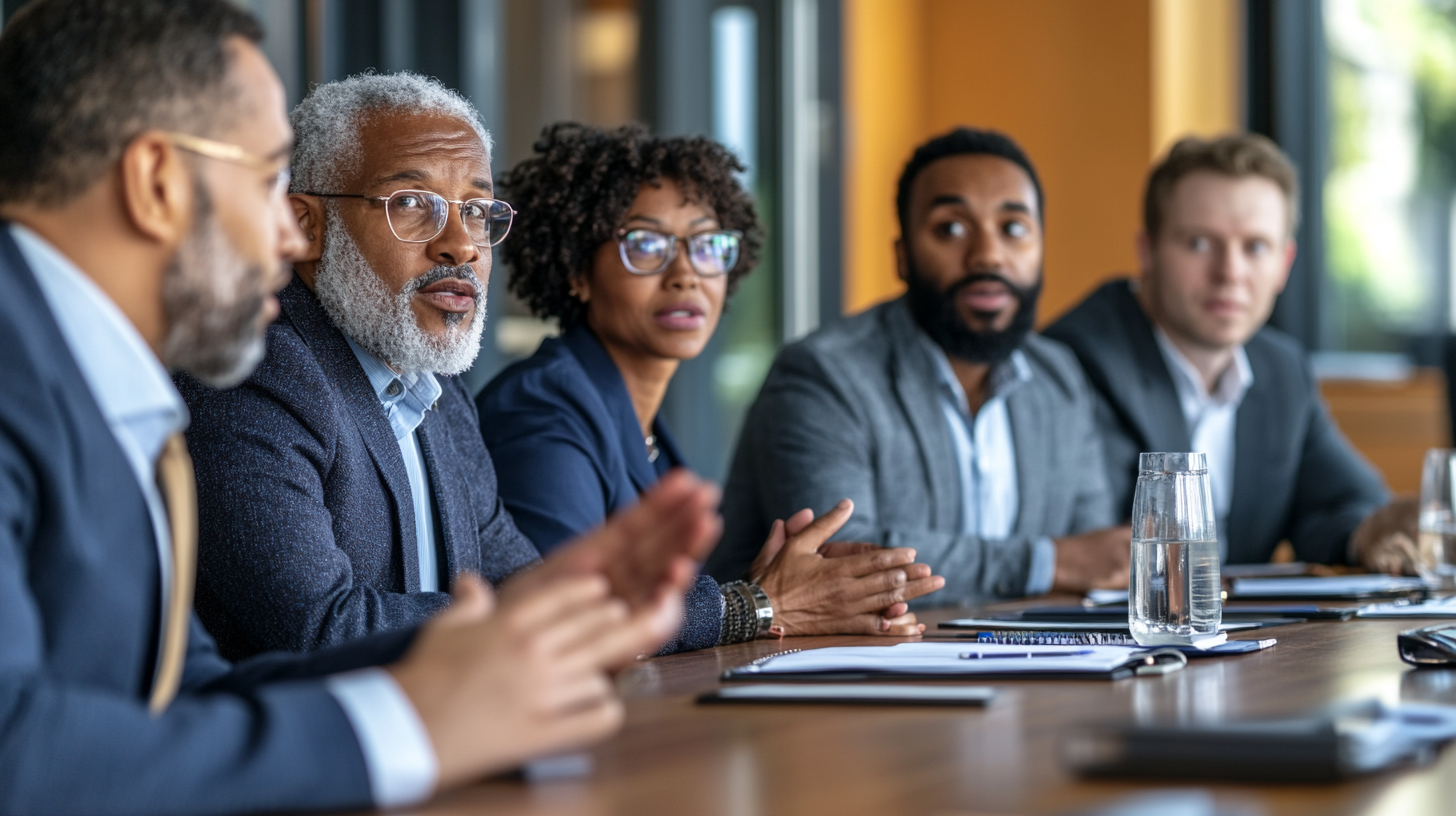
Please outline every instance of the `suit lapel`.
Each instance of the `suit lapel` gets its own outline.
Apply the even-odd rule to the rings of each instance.
[[[619,369],[599,341],[585,325],[578,325],[569,330],[561,339],[576,357],[606,406],[616,428],[629,477],[637,493],[641,493],[657,481],[656,471],[647,458],[645,443],[637,416]],[[681,459],[674,443],[663,434],[657,434],[663,438],[658,440],[659,448],[680,463]],[[655,433],[663,426],[659,419],[653,424]]]
[[[1012,436],[1012,448],[1015,454],[1018,495],[1017,517],[1013,529],[1022,534],[1035,534],[1042,531],[1046,510],[1048,477],[1055,478],[1054,467],[1043,429],[1050,426],[1039,389],[1021,387],[1011,392],[1005,399]]]
[[[1265,554],[1247,552],[1265,489],[1264,482],[1270,472],[1258,464],[1263,457],[1256,453],[1275,449],[1284,430],[1275,427],[1283,413],[1273,402],[1270,389],[1249,388],[1236,413],[1235,431],[1233,489],[1230,501],[1227,537],[1229,563],[1241,563],[1253,560],[1265,560]],[[1272,378],[1274,373],[1264,367],[1262,359],[1255,353],[1248,356],[1255,383],[1262,378]]]
[[[1130,370],[1117,370],[1109,375],[1111,393],[1142,434],[1148,451],[1188,451],[1191,445],[1191,435],[1169,371],[1158,345],[1150,322],[1129,290],[1124,289],[1118,303],[1119,323],[1123,328],[1119,340],[1127,344],[1127,353],[1134,361]]]
[[[278,295],[282,310],[313,352],[328,379],[338,390],[376,468],[387,488],[395,513],[400,545],[393,557],[399,559],[406,593],[419,586],[418,558],[404,556],[417,550],[414,514],[408,477],[398,443],[381,404],[356,356],[341,333],[331,322],[313,293],[295,276],[291,283]]]
[[[960,477],[950,436],[935,388],[937,377],[919,341],[919,329],[915,326],[903,299],[886,310],[891,345],[891,367],[896,396],[910,421],[911,432],[915,435],[924,469],[929,476],[932,505],[931,528],[949,531],[957,530],[960,510]]]
[[[452,587],[460,569],[460,558],[456,548],[463,537],[456,532],[454,507],[448,497],[454,494],[452,486],[459,483],[461,477],[453,466],[453,460],[447,455],[439,455],[448,444],[449,430],[443,427],[436,428],[432,419],[437,419],[436,411],[431,410],[417,429],[417,433],[433,499],[433,506],[440,522],[436,525],[437,549],[443,553],[443,567],[444,587]]]

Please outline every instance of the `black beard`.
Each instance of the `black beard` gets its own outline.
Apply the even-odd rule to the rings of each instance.
[[[949,355],[970,363],[994,365],[1005,361],[1022,343],[1033,327],[1036,307],[1042,287],[1041,277],[1032,287],[1021,288],[996,272],[974,272],[957,281],[944,292],[938,291],[920,276],[913,259],[907,257],[907,304],[916,323]],[[955,305],[957,294],[967,286],[983,281],[993,281],[1004,285],[1017,301],[1016,312],[1009,326],[1002,330],[974,330],[964,323]],[[994,318],[994,314],[981,315],[989,321]]]

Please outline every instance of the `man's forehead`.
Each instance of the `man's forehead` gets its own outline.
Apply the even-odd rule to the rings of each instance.
[[[1272,180],[1256,175],[1233,176],[1207,171],[1199,171],[1190,174],[1179,181],[1172,191],[1165,217],[1173,224],[1190,224],[1208,222],[1218,222],[1243,229],[1261,229],[1276,233],[1282,231],[1288,217],[1287,202],[1282,190]]]
[[[229,134],[219,134],[243,147],[268,158],[286,157],[291,150],[292,129],[288,122],[282,83],[261,50],[242,37],[232,37],[227,47],[234,52],[228,81],[234,86],[236,103],[228,124]]]
[[[912,200],[927,208],[956,199],[967,201],[989,201],[994,207],[1006,202],[1015,202],[1035,211],[1038,205],[1034,187],[1028,174],[1014,162],[992,154],[964,154],[941,158],[925,166],[913,183]]]
[[[479,133],[471,124],[458,117],[445,114],[387,111],[368,116],[359,127],[359,146],[361,153],[360,175],[365,184],[387,179],[424,180],[428,177],[461,180],[473,186],[489,189],[491,185],[489,155]]]

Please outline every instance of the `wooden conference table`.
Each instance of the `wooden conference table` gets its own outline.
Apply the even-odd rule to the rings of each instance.
[[[1266,630],[1257,636],[1278,638],[1278,645],[1262,652],[1197,661],[1171,675],[1111,681],[1026,681],[994,683],[1003,694],[987,709],[951,708],[694,704],[695,695],[717,687],[720,672],[783,649],[895,642],[865,637],[794,638],[750,643],[648,660],[626,672],[618,681],[628,702],[626,728],[592,752],[592,772],[580,778],[547,782],[493,780],[442,797],[417,811],[422,814],[691,814],[733,816],[819,814],[1074,814],[1144,790],[1199,787],[1180,783],[1083,781],[1065,772],[1058,759],[1062,738],[1074,724],[1118,719],[1235,716],[1297,712],[1327,701],[1369,697],[1456,703],[1456,671],[1413,671],[1399,660],[1394,646],[1397,631],[1436,621],[1316,621]],[[1338,785],[1208,785],[1221,807],[1254,814],[1456,814],[1456,745],[1430,767],[1389,773]],[[967,614],[944,611],[921,616],[931,622]]]

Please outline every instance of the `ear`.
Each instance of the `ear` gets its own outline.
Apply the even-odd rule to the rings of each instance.
[[[570,279],[570,293],[576,297],[581,303],[586,304],[590,302],[590,285],[588,275],[583,274],[575,276]]]
[[[160,131],[147,131],[137,136],[124,148],[119,164],[122,204],[127,217],[133,227],[145,238],[170,250],[178,245],[190,233],[196,203],[194,192],[195,169],[182,157],[180,150]]]
[[[898,278],[902,281],[908,282],[908,272],[909,266],[907,254],[908,250],[903,237],[896,239],[893,244],[896,261],[896,273]]]
[[[325,220],[323,201],[320,197],[294,194],[289,194],[288,203],[302,236],[302,251],[291,259],[292,267],[302,281],[310,290],[314,289],[318,263],[322,255]]]
[[[323,203],[320,197],[295,194],[290,194],[288,200],[299,227],[303,234],[306,248],[298,257],[294,258],[294,263],[315,263],[321,258],[325,225]]]

